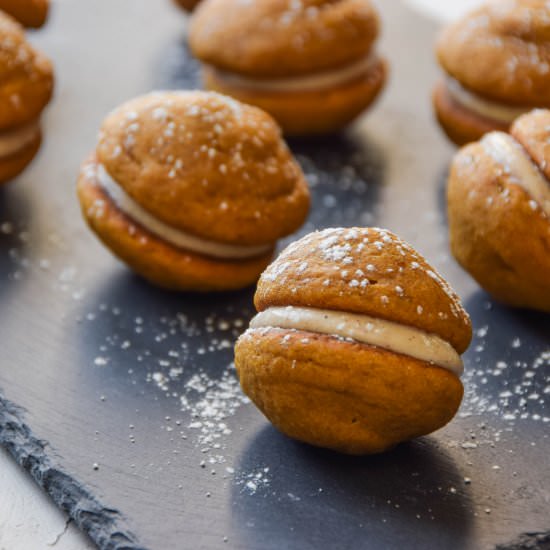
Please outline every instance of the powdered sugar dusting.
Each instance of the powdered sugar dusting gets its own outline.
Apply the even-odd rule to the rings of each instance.
[[[149,315],[136,315],[127,325],[128,313],[115,306],[100,304],[96,310],[88,313],[79,321],[101,326],[108,324],[119,328],[107,332],[92,366],[103,370],[108,377],[110,371],[120,369],[122,365],[131,365],[127,372],[129,380],[140,387],[144,382],[173,404],[170,409],[179,411],[177,419],[165,418],[161,429],[171,437],[187,442],[201,455],[200,466],[209,468],[209,475],[220,475],[227,479],[230,459],[226,454],[226,448],[235,428],[233,419],[250,400],[242,393],[231,358],[234,342],[243,329],[251,313],[248,308],[238,312],[230,305],[225,313],[219,312],[192,319],[182,312],[151,319]],[[132,422],[136,429],[132,431],[131,445],[137,442],[135,434],[139,426],[139,416]],[[109,396],[100,399],[108,405]]]
[[[430,278],[445,296],[448,310],[434,313],[442,320],[452,317],[460,319],[467,325],[469,320],[457,296],[442,276],[425,262],[423,258],[410,246],[388,230],[376,228],[329,228],[314,232],[289,245],[263,274],[262,279],[271,283],[285,285],[292,279],[293,292],[312,284],[317,278],[322,276],[320,283],[324,287],[333,287],[344,281],[351,292],[359,292],[366,300],[377,295],[383,284],[386,291],[377,298],[383,306],[389,305],[392,299],[402,300],[404,307],[409,307],[408,300],[413,299],[416,293],[408,290],[408,286],[420,277]],[[427,314],[425,303],[415,303],[413,309],[418,315]]]
[[[132,163],[145,160],[159,172],[159,177],[180,182],[181,178],[196,177],[197,166],[208,166],[210,175],[204,177],[201,182],[203,187],[216,186],[218,181],[227,178],[237,181],[253,183],[268,178],[273,182],[278,180],[289,189],[287,199],[290,205],[296,200],[292,184],[301,180],[294,159],[287,152],[287,147],[280,137],[280,130],[274,121],[253,107],[241,103],[229,97],[213,92],[184,91],[157,91],[130,101],[117,108],[106,118],[99,136],[98,150],[104,160],[115,159],[119,162]],[[262,217],[263,212],[257,211],[257,217]]]

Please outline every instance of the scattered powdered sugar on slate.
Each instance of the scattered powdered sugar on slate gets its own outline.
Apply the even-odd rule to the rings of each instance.
[[[512,425],[517,420],[529,419],[536,422],[550,423],[550,370],[550,349],[541,352],[533,359],[526,361],[519,358],[494,360],[482,365],[478,355],[484,351],[483,345],[474,342],[474,364],[467,368],[463,380],[465,387],[465,398],[459,416],[463,418],[476,415],[496,416]],[[514,339],[510,344],[510,349],[517,349]],[[490,391],[483,388],[490,387]]]
[[[510,322],[506,311],[497,306],[497,312],[492,302],[487,301],[475,316],[483,321],[474,330],[473,340],[469,350],[465,355],[465,371],[463,377],[465,394],[458,418],[481,418],[486,437],[491,425],[497,423],[505,426],[507,431],[514,432],[520,423],[526,421],[543,426],[550,423],[550,342],[541,340],[539,348],[528,346],[524,343],[527,332],[519,325],[514,325],[516,330],[521,330],[521,336],[518,334],[510,336],[508,341],[502,341],[503,324]],[[550,325],[538,322],[541,334],[550,335]],[[477,441],[465,441],[465,448],[469,449],[478,447]],[[498,431],[493,434],[494,438],[493,442],[500,440],[501,435]],[[523,322],[532,322],[525,312]]]
[[[249,471],[239,472],[235,477],[235,482],[241,489],[241,491],[254,496],[259,491],[264,491],[269,488],[272,481],[271,471],[269,467],[265,466],[253,471]]]
[[[29,234],[24,225],[10,220],[0,221],[0,237],[7,244],[6,249],[8,262],[6,276],[8,280],[14,281],[18,281],[24,278],[24,277],[32,266],[31,260],[28,256],[25,249],[29,238]]]
[[[191,444],[203,457],[200,467],[212,467],[227,461],[224,451],[229,438],[233,432],[232,419],[241,407],[251,402],[241,391],[232,359],[234,342],[243,330],[253,312],[249,307],[239,309],[232,306],[221,307],[221,312],[193,316],[180,312],[155,317],[147,314],[130,316],[122,307],[100,304],[96,309],[79,318],[80,322],[106,324],[117,327],[106,332],[98,347],[99,354],[92,360],[92,367],[117,369],[126,366],[130,384],[146,384],[156,389],[156,399],[161,396],[172,401],[172,410],[177,410],[179,417],[175,427],[167,421],[163,429],[170,434],[174,433]]]
[[[30,233],[25,224],[20,221],[0,221],[0,236],[6,245],[6,261],[3,266],[3,274],[7,280],[13,282],[22,281],[37,274],[46,282],[50,290],[60,291],[71,296],[76,301],[81,300],[84,294],[78,269],[69,259],[65,258],[61,261],[45,256],[36,255]],[[66,246],[64,239],[57,231],[50,231],[46,236],[47,246],[56,253],[64,250]]]
[[[196,433],[196,441],[204,453],[214,450],[218,452],[224,448],[224,438],[231,435],[232,431],[228,424],[229,420],[243,404],[249,404],[249,400],[242,392],[234,372],[234,366],[230,365],[219,380],[213,379],[204,374],[200,375],[195,375],[185,384],[183,392],[180,396],[181,410],[190,414],[191,418],[188,428]]]

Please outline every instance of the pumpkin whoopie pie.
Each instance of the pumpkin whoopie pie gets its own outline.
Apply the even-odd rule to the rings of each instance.
[[[83,165],[78,182],[78,192],[84,216],[90,226],[111,251],[137,272],[159,286],[177,290],[226,290],[244,287],[255,282],[271,259],[277,239],[291,233],[303,223],[309,209],[309,193],[303,174],[281,137],[280,129],[271,117],[262,111],[216,93],[186,91],[153,93],[125,103],[107,117],[102,126],[96,150]]]
[[[49,7],[49,0],[0,0],[0,10],[8,14],[18,20],[23,25],[26,27],[37,28],[42,26],[47,19]]]
[[[447,76],[435,87],[433,99],[438,120],[450,139],[459,145],[477,140],[484,134],[492,130],[506,131],[515,118],[537,107],[550,107],[550,3],[542,0],[507,0],[489,2],[445,29],[440,36],[437,46],[437,58]]]
[[[235,346],[235,362],[243,390],[274,425],[287,435],[311,444],[351,454],[368,454],[384,451],[402,441],[433,432],[451,420],[461,403],[463,388],[460,378],[463,368],[460,356],[468,347],[471,337],[471,324],[456,295],[420,254],[389,231],[375,228],[336,228],[313,233],[290,245],[261,276],[255,297],[258,312]]]
[[[38,150],[41,142],[40,117],[42,111],[51,98],[53,87],[53,72],[51,62],[42,54],[34,49],[27,41],[22,27],[8,15],[0,12],[0,80],[2,84],[0,88],[0,184],[14,178],[31,162]]]
[[[245,2],[238,0],[205,0],[195,11],[190,26],[189,43],[194,54],[204,63],[203,78],[206,88],[218,91],[262,108],[274,116],[287,134],[318,134],[336,131],[352,121],[374,101],[386,81],[386,64],[376,53],[375,44],[379,31],[378,15],[369,0],[268,0]]]
[[[482,287],[504,303],[550,312],[550,181],[550,110],[536,110],[521,117],[512,125],[510,133],[496,132],[488,133],[478,142],[466,146],[457,153],[451,167],[448,188],[448,204],[451,247],[454,255],[460,263],[478,282]]]

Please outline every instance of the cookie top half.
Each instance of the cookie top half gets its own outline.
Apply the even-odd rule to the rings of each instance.
[[[255,297],[255,304],[259,312],[273,306],[296,306],[335,310],[366,315],[411,326],[439,336],[448,342],[461,354],[467,348],[471,339],[471,323],[457,296],[442,277],[409,245],[387,230],[375,228],[334,228],[312,233],[292,244],[269,266],[260,279]]]
[[[329,70],[358,60],[369,53],[379,31],[379,18],[374,8],[368,0],[205,0],[199,6],[192,18],[190,28],[189,43],[194,54],[204,62],[223,70],[255,77],[287,77]]]
[[[0,11],[0,128],[5,129],[26,123],[38,117],[51,97],[53,89],[53,71],[51,62],[47,57],[33,48],[27,41],[22,27],[13,19]]]
[[[97,158],[109,174],[133,200],[158,219],[176,228],[210,240],[247,245],[270,243],[293,231],[303,223],[309,208],[309,192],[303,173],[282,138],[279,127],[271,117],[261,110],[216,93],[193,91],[178,92],[157,92],[129,101],[110,114],[103,123],[97,148]]]
[[[540,107],[550,106],[550,88],[548,84],[550,76],[550,4],[543,0],[500,0],[490,2],[443,30],[437,42],[437,56],[443,69],[467,88],[489,99],[513,105]]]
[[[470,211],[470,215],[476,216],[476,223],[487,229],[494,226],[491,232],[499,240],[502,232],[497,225],[504,222],[510,229],[514,220],[519,225],[519,220],[523,219],[523,229],[518,229],[518,234],[527,233],[533,237],[528,243],[522,241],[520,247],[523,253],[533,246],[542,246],[540,257],[549,255],[544,250],[543,242],[534,236],[549,234],[550,204],[550,110],[537,109],[518,118],[511,126],[510,133],[492,132],[485,134],[480,141],[471,143],[461,149],[455,156],[451,165],[450,180],[460,192],[460,196],[464,195],[471,204],[478,201],[480,208],[487,209],[492,213],[488,217],[477,212]],[[508,252],[510,248],[510,242],[503,242],[498,245]],[[490,232],[484,231],[486,237]],[[540,275],[545,278],[546,273]]]

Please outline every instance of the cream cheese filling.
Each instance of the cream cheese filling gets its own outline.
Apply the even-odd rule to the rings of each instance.
[[[512,176],[512,183],[521,186],[543,210],[550,218],[550,183],[534,162],[520,143],[515,140],[512,136],[503,132],[492,132],[487,134],[482,138],[481,143],[486,151],[495,161],[504,166],[506,171]]]
[[[38,120],[36,120],[25,125],[9,130],[0,133],[0,158],[4,158],[12,155],[22,150],[34,140],[38,136],[40,129]]]
[[[532,107],[515,107],[500,103],[488,100],[466,89],[456,80],[447,76],[446,81],[448,92],[455,101],[470,111],[483,117],[505,124],[510,124],[518,117],[532,110]]]
[[[270,328],[291,329],[325,334],[354,340],[358,342],[375,346],[427,362],[448,370],[460,378],[463,371],[463,365],[461,357],[451,345],[440,337],[409,326],[360,314],[313,308],[287,306],[289,307],[271,307],[257,314],[250,322],[250,329]]]
[[[217,77],[224,81],[229,85],[249,89],[262,91],[285,92],[300,92],[331,88],[350,81],[367,73],[378,62],[379,58],[376,53],[372,53],[359,60],[341,68],[309,75],[294,77],[270,79],[261,79],[242,76],[235,73],[225,71],[212,67]]]
[[[108,173],[103,165],[99,164],[97,168],[97,178],[100,185],[107,193],[122,212],[153,234],[165,241],[179,248],[221,259],[245,259],[261,255],[269,251],[273,245],[244,246],[221,243],[200,238],[170,226],[155,217],[134,201]]]

